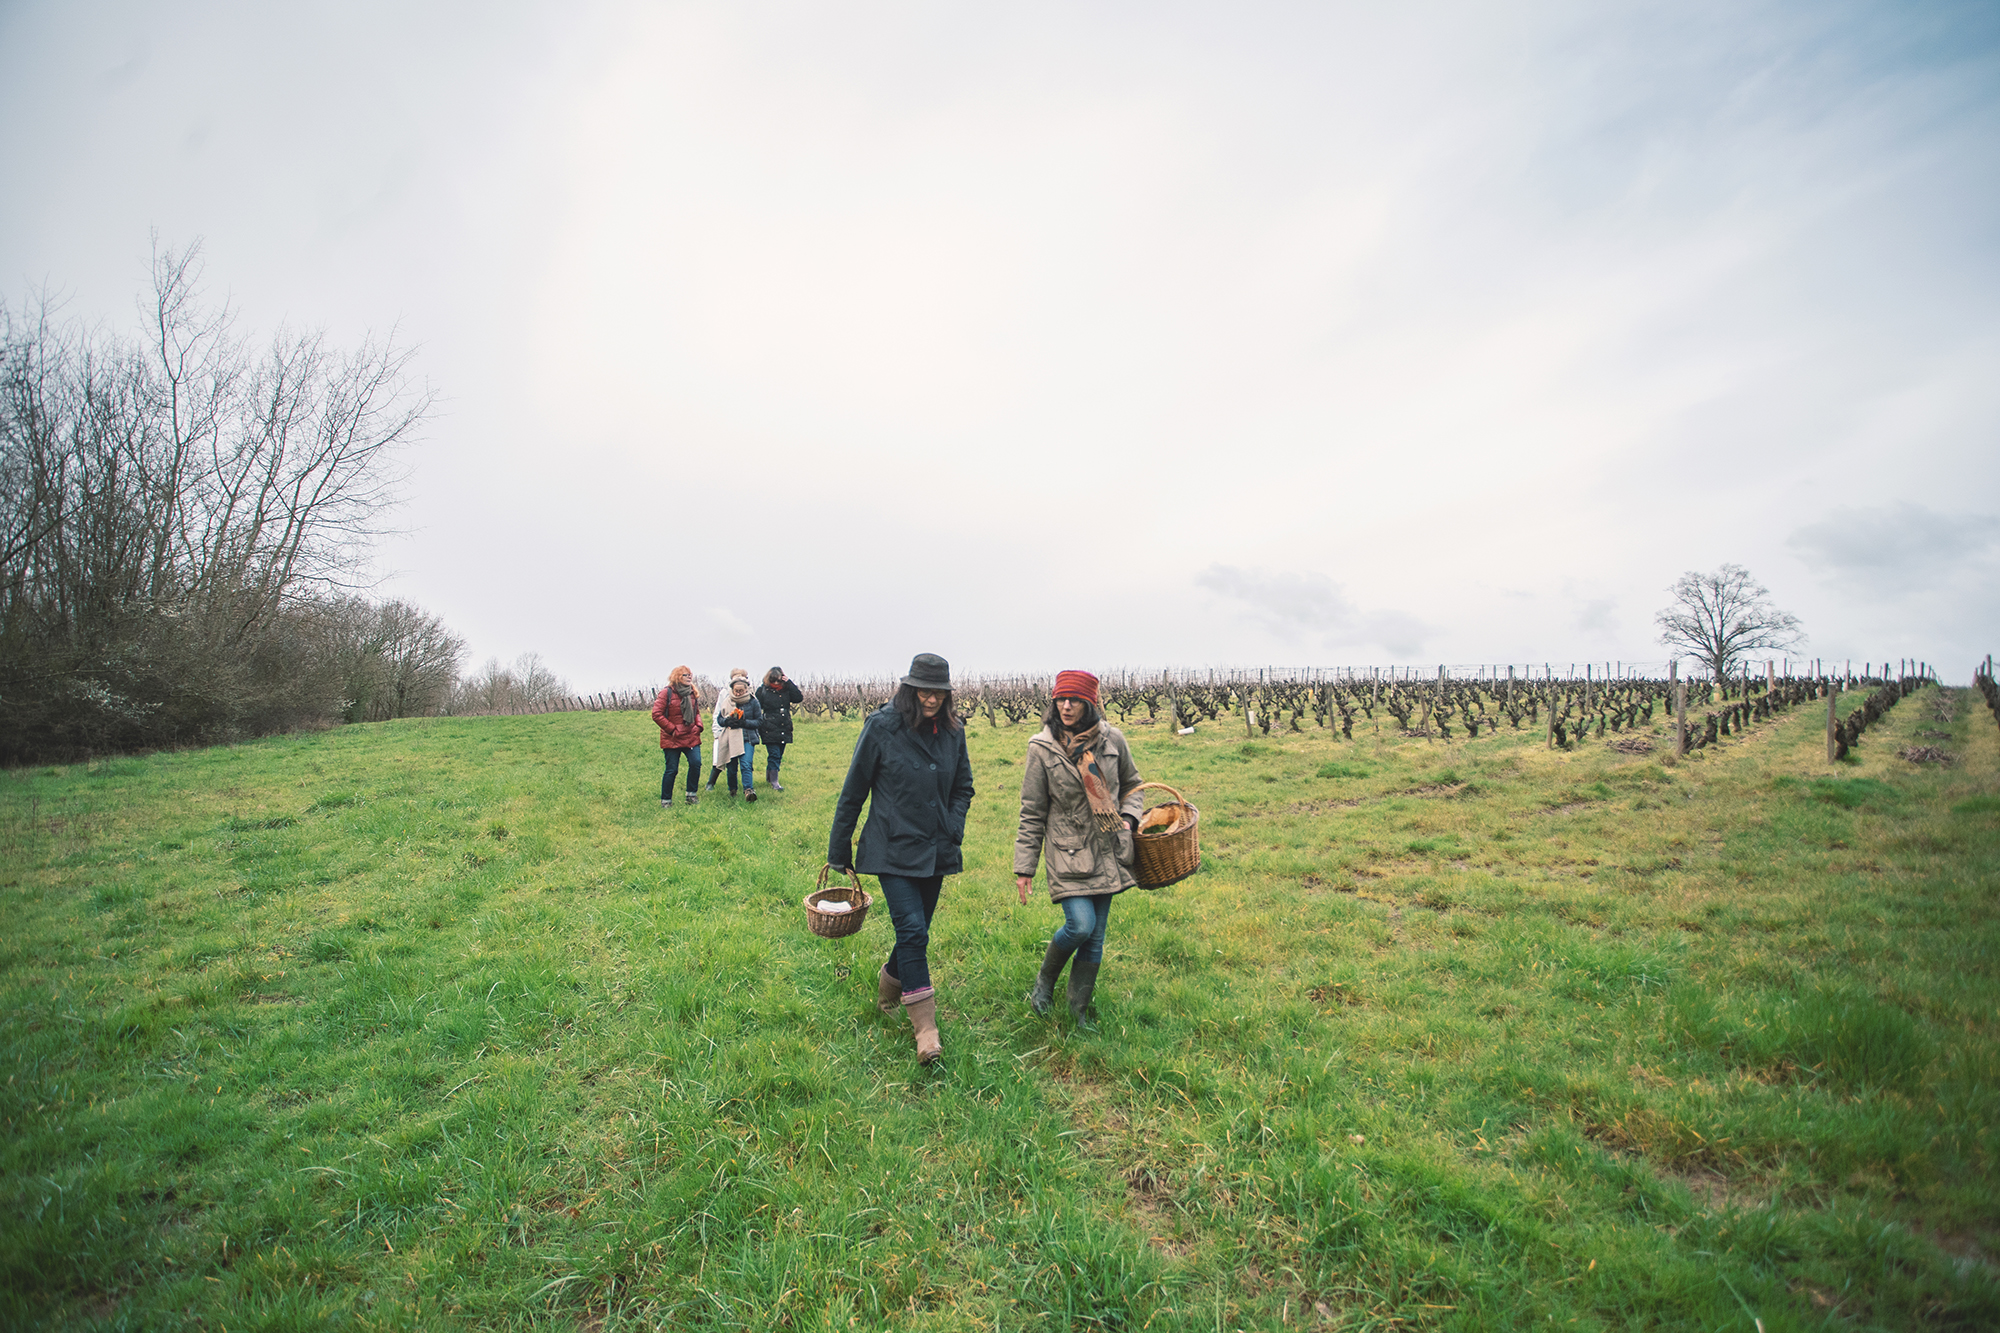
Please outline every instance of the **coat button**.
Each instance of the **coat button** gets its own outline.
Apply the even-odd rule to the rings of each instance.
[[[934,772],[936,771],[937,767],[934,763],[930,765],[930,770]]]

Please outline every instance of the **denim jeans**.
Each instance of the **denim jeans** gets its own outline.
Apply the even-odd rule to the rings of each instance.
[[[765,745],[766,753],[766,771],[767,783],[774,784],[778,781],[779,774],[786,743],[770,743]]]
[[[700,764],[700,746],[681,748],[665,748],[663,752],[665,765],[661,790],[661,800],[667,801],[672,799],[672,790],[682,757],[686,758],[687,768],[686,791],[691,794],[696,792],[698,784],[698,772]]]
[[[896,938],[885,967],[890,977],[899,981],[905,1004],[932,994],[927,956],[929,926],[936,910],[944,876],[913,878],[880,874],[878,878],[895,930]]]
[[[746,732],[746,744],[738,762],[743,788],[746,792],[754,790],[754,760],[756,749],[756,742],[750,738],[750,733]]]
[[[1100,964],[1113,895],[1064,897],[1058,904],[1064,911],[1065,921],[1052,940],[1063,952],[1072,954],[1083,962]]]

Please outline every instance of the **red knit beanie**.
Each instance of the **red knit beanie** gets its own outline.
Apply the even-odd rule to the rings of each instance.
[[[1095,706],[1100,706],[1098,678],[1088,672],[1077,670],[1065,670],[1058,673],[1053,698],[1074,698],[1084,700]]]

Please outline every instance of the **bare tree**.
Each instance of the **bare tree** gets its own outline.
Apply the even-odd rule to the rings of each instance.
[[[447,629],[442,619],[399,599],[377,604],[360,597],[334,597],[315,603],[309,613],[317,622],[318,657],[330,676],[327,689],[338,697],[331,710],[347,723],[436,714],[450,704],[465,644]]]
[[[459,681],[453,697],[452,711],[471,714],[507,712],[549,703],[569,694],[569,684],[550,670],[537,653],[529,652],[521,655],[511,667],[503,666],[497,657],[489,658],[479,670]]]
[[[409,381],[409,354],[390,343],[338,354],[319,333],[281,332],[259,353],[234,334],[230,309],[201,301],[199,248],[157,251],[144,337],[129,342],[63,319],[47,295],[21,320],[0,306],[0,760],[230,736],[290,725],[325,711],[324,675],[309,668],[313,602],[353,584],[361,553],[396,501],[395,451],[412,439],[431,407],[429,391]]]
[[[1674,604],[1655,614],[1663,645],[1680,649],[1704,662],[1717,681],[1726,679],[1737,664],[1751,651],[1788,649],[1805,640],[1799,619],[1771,605],[1768,592],[1744,567],[1726,563],[1712,573],[1687,572],[1670,587]]]

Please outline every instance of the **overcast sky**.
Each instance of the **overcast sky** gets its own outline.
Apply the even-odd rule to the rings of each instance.
[[[204,243],[209,293],[235,302],[245,331],[321,325],[347,343],[394,328],[441,399],[411,466],[401,535],[380,547],[381,589],[443,615],[481,660],[536,650],[579,691],[658,682],[672,664],[886,675],[926,649],[964,670],[1664,659],[1651,618],[1682,571],[1745,564],[1831,659],[1930,658],[1957,681],[2000,642],[2000,12],[1992,4],[1033,4],[97,4],[0,4],[0,273],[10,305],[46,283],[81,317],[128,325],[151,245]]]

